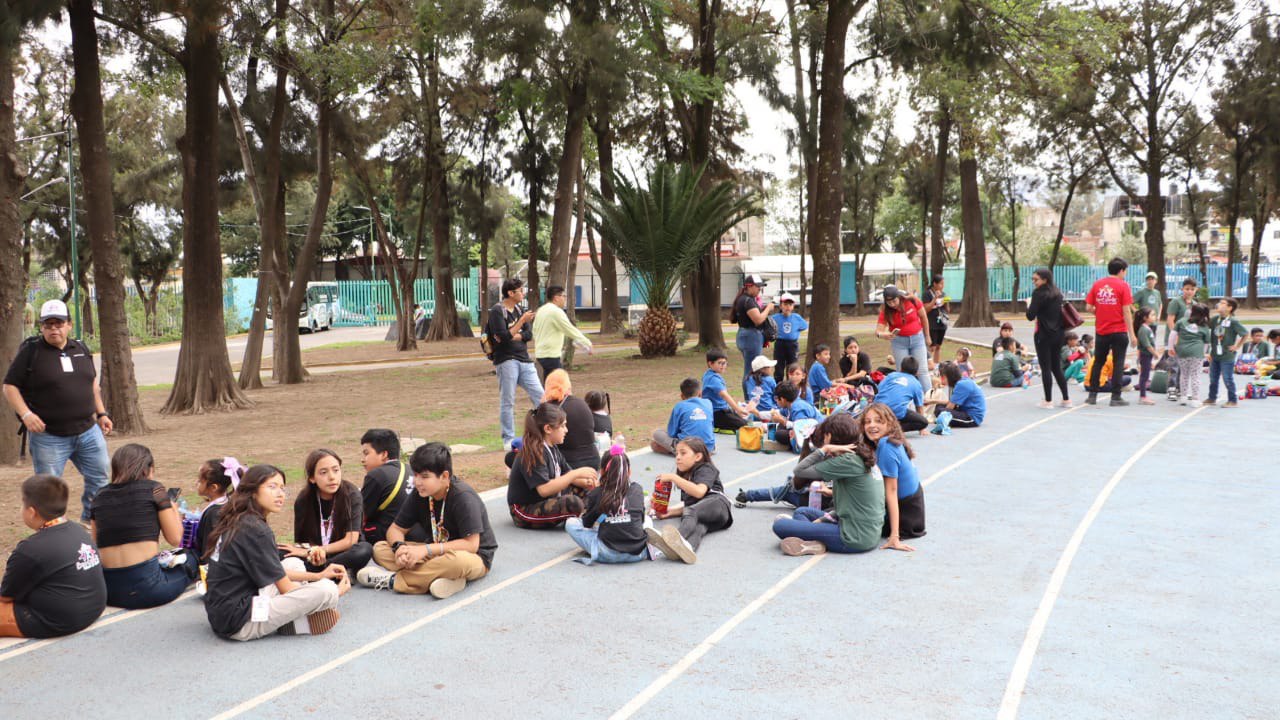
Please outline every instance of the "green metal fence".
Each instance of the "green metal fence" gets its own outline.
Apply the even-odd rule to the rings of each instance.
[[[375,281],[338,281],[338,306],[334,326],[391,325],[395,320],[395,308],[391,283],[385,280]],[[473,323],[479,316],[479,298],[477,274],[474,270],[468,278],[453,278],[453,286],[458,312],[469,316]],[[414,286],[414,301],[423,307],[429,317],[435,313],[435,281],[430,279],[418,279]]]
[[[1189,277],[1206,287],[1210,297],[1222,297],[1226,295],[1226,265],[1212,265],[1207,266],[1208,278],[1202,278],[1199,265],[1180,265],[1166,265],[1164,277],[1171,298],[1179,293],[1182,280]],[[1069,300],[1082,300],[1094,282],[1107,275],[1106,265],[1059,266],[1054,269],[1054,282]],[[1009,301],[1012,295],[1014,274],[1010,267],[993,267],[988,269],[988,287],[990,299],[994,301]],[[1280,297],[1280,263],[1259,264],[1258,296],[1263,298]],[[943,272],[947,294],[954,300],[962,299],[965,284],[964,267],[946,267]],[[1233,267],[1231,295],[1238,298],[1246,296],[1248,265],[1238,262]],[[1020,281],[1018,299],[1028,298],[1034,288],[1030,277],[1037,266],[1024,266],[1019,268]],[[1131,264],[1127,270],[1126,278],[1133,287],[1141,287],[1147,272],[1146,264]]]

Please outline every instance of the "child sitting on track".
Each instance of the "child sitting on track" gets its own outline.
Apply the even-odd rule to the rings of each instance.
[[[750,417],[750,412],[746,405],[740,404],[728,391],[723,377],[728,363],[726,354],[720,350],[712,349],[705,354],[707,368],[702,378],[702,396],[712,404],[714,425],[717,430],[735,431],[747,424]]]
[[[1079,336],[1074,331],[1065,333],[1065,344],[1062,350],[1062,361],[1065,377],[1069,380],[1075,380],[1081,383],[1085,382],[1084,368],[1087,362],[1089,353],[1082,344]]]
[[[35,532],[18,543],[9,557],[0,586],[0,637],[33,638],[54,638],[78,632],[94,623],[106,607],[107,592],[99,557],[88,532],[79,524],[65,519],[69,490],[65,481],[53,475],[34,475],[23,481],[21,488],[21,516],[23,524]]]
[[[567,428],[565,413],[557,404],[544,402],[526,415],[523,443],[511,467],[507,492],[507,501],[513,522],[518,527],[534,529],[561,526],[568,518],[580,516],[584,508],[583,499],[588,491],[597,485],[597,470],[591,466],[571,470],[557,446],[563,441]]]
[[[405,594],[430,594],[438,599],[450,597],[464,588],[468,582],[483,578],[489,571],[497,546],[484,503],[474,489],[454,475],[450,448],[443,443],[429,442],[416,448],[409,461],[413,474],[414,494],[405,502],[387,534],[387,539],[374,547],[375,564],[358,571],[357,578],[362,585],[376,589],[388,589]],[[405,541],[412,528],[430,541],[421,543]]]
[[[191,550],[198,558],[204,559],[210,549],[207,543],[208,537],[216,525],[219,515],[245,468],[233,456],[220,459],[211,459],[203,463],[198,473],[196,488],[198,494],[208,502],[201,515],[192,544]]]
[[[647,528],[646,533],[650,542],[668,557],[690,564],[696,562],[696,552],[706,534],[729,528],[733,522],[730,502],[725,494],[719,471],[712,462],[706,446],[698,438],[687,438],[679,442],[676,449],[676,473],[666,473],[659,475],[658,479],[670,482],[681,490],[684,504],[671,506],[659,519],[680,518],[678,527],[668,524],[661,529]]]
[[[362,540],[361,527],[364,516],[361,491],[354,484],[342,478],[341,459],[332,450],[318,449],[308,454],[304,462],[307,483],[296,497],[294,505],[294,544],[281,544],[282,557],[295,557],[303,560],[308,573],[319,573],[332,563],[341,564],[351,576],[370,562],[373,552],[371,544]]]
[[[643,491],[639,484],[631,481],[631,466],[623,445],[615,444],[610,448],[603,465],[600,485],[589,492],[586,499],[586,508],[581,518],[570,518],[566,523],[566,530],[575,543],[587,553],[587,557],[579,557],[574,560],[587,565],[594,563],[629,563],[649,559],[645,529],[645,512]]]
[[[815,398],[812,389],[809,384],[808,379],[808,375],[803,364],[796,362],[786,367],[785,380],[791,382],[797,389],[799,398],[804,399],[807,403],[814,404]]]
[[[681,401],[672,408],[666,430],[658,429],[653,432],[650,447],[656,453],[674,455],[676,442],[686,437],[698,437],[714,452],[715,442],[711,402],[700,396],[700,382],[695,378],[687,378],[680,383]]]
[[[373,545],[385,539],[386,533],[412,489],[412,479],[408,476],[407,469],[401,461],[401,447],[398,435],[393,430],[382,428],[371,428],[360,437],[361,463],[365,473],[361,490],[363,511],[362,528],[365,540]]]
[[[777,362],[760,355],[753,359],[751,367],[752,372],[746,381],[746,388],[748,395],[748,401],[753,405],[752,414],[763,420],[769,420],[775,407],[773,396],[777,384],[772,373]]]
[[[976,374],[976,370],[971,360],[971,350],[967,347],[962,347],[957,350],[954,362],[959,367],[964,378],[973,378]]]
[[[770,420],[778,424],[775,434],[775,441],[782,444],[799,445],[794,441],[796,436],[796,421],[807,420],[818,421],[822,417],[813,404],[799,397],[798,389],[788,381],[778,386],[774,391],[774,399],[778,409],[773,411]]]
[[[1022,363],[1020,355],[1015,351],[1016,341],[1010,336],[1003,336],[997,340],[999,349],[994,358],[990,378],[991,387],[1006,388],[1012,388],[1023,387],[1026,383],[1025,375],[1030,370],[1029,365]]]
[[[985,417],[986,409],[985,395],[972,379],[962,377],[959,369],[954,363],[944,362],[940,368],[940,374],[949,387],[949,400],[944,408],[952,415],[950,427],[973,428],[980,426]],[[1065,400],[1060,403],[1060,407],[1070,407],[1070,400]]]
[[[900,538],[917,538],[926,534],[924,496],[917,469],[912,461],[915,455],[891,410],[881,403],[873,403],[861,417],[863,432],[868,441],[876,443],[876,463],[884,479],[887,512],[882,533],[889,540],[881,547],[911,551],[911,547],[901,543]]]
[[[918,364],[916,358],[909,356],[903,359],[900,371],[890,373],[881,381],[876,397],[877,401],[889,405],[905,431],[924,431],[929,425],[928,420],[923,416],[924,392],[917,377]]]

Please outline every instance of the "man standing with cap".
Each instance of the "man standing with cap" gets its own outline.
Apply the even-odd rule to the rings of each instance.
[[[1135,292],[1133,296],[1135,313],[1143,308],[1149,308],[1152,312],[1149,324],[1154,337],[1161,314],[1161,309],[1163,305],[1163,298],[1157,287],[1159,276],[1154,272],[1148,272],[1145,277],[1145,287]]]
[[[85,479],[81,515],[82,522],[88,522],[91,504],[97,493],[108,481],[109,459],[104,435],[112,432],[113,424],[105,409],[91,351],[82,342],[68,338],[71,328],[67,307],[61,300],[50,300],[41,306],[39,335],[23,342],[3,380],[3,396],[20,418],[28,434],[34,473],[60,476],[69,459]]]

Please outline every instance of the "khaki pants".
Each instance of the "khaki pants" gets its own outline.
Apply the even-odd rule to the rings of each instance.
[[[410,594],[426,594],[433,581],[439,578],[454,579],[477,580],[485,576],[488,571],[479,555],[464,551],[452,551],[425,561],[414,567],[402,569],[397,565],[394,552],[389,543],[384,541],[375,544],[373,557],[374,561],[383,568],[396,572],[394,590],[399,593]],[[406,543],[406,545],[422,545],[422,543]]]
[[[282,595],[274,584],[261,588],[258,594],[270,598],[268,620],[264,622],[247,622],[231,639],[242,641],[255,640],[277,632],[281,628],[296,621],[305,626],[307,616],[316,612],[334,608],[338,605],[339,594],[337,586],[333,581],[327,579],[308,583],[296,583],[294,590]],[[287,558],[282,562],[287,570],[305,570],[300,558]],[[299,628],[301,634],[309,633],[309,629],[303,630]]]

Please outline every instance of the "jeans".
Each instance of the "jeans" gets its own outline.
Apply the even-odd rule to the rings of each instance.
[[[736,337],[736,344],[743,357],[743,366],[742,387],[745,395],[747,393],[746,382],[751,373],[751,364],[755,357],[763,354],[763,331],[756,328],[740,328]]]
[[[185,564],[172,568],[163,568],[155,558],[150,558],[138,564],[122,568],[104,568],[108,605],[129,609],[138,609],[156,607],[173,601],[193,582],[199,571],[199,559],[194,552],[187,552]]]
[[[808,502],[808,495],[807,491],[803,493],[795,489],[792,483],[788,482],[775,487],[744,490],[744,494],[748,502],[761,502],[768,501],[787,504],[797,507],[806,506]]]
[[[543,388],[538,378],[536,364],[512,359],[498,364],[495,369],[499,380],[500,390],[500,424],[503,443],[506,447],[516,436],[514,428],[514,410],[517,386],[524,388],[531,402],[535,407],[542,402]]]
[[[891,339],[891,350],[897,369],[901,368],[902,360],[909,356],[916,358],[918,365],[917,376],[923,389],[927,391],[932,385],[929,369],[928,358],[928,352],[924,332],[909,336],[896,336]]]
[[[1209,368],[1209,402],[1215,402],[1217,398],[1219,377],[1227,389],[1227,401],[1233,403],[1238,402],[1234,377],[1234,361],[1219,361],[1211,358]]]
[[[1096,354],[1086,389],[1094,388],[1088,392],[1094,393],[1098,392],[1102,369],[1106,363],[1108,354],[1112,355],[1113,369],[1113,376],[1118,376],[1123,373],[1125,356],[1128,346],[1128,333],[1122,333],[1099,334],[1096,339]],[[1112,383],[1111,393],[1114,399],[1120,399],[1124,383]]]
[[[779,518],[773,523],[773,532],[781,539],[792,537],[821,542],[829,552],[844,553],[866,552],[874,548],[857,549],[846,546],[842,540],[838,523],[822,522],[813,522],[825,514],[823,511],[805,506],[796,508],[791,519]]]
[[[46,433],[28,433],[29,442],[34,472],[38,474],[49,474],[61,477],[66,464],[69,459],[84,478],[85,483],[82,498],[81,521],[87,523],[92,502],[99,490],[107,484],[109,472],[109,460],[106,441],[99,426],[95,424],[90,428],[77,436],[59,436]]]
[[[597,562],[609,564],[620,564],[638,562],[650,558],[647,549],[635,554],[630,554],[619,552],[600,541],[598,534],[598,527],[588,528],[584,527],[580,518],[570,518],[565,525],[566,530],[575,543],[588,554],[588,557],[579,557],[574,560],[587,566]]]

